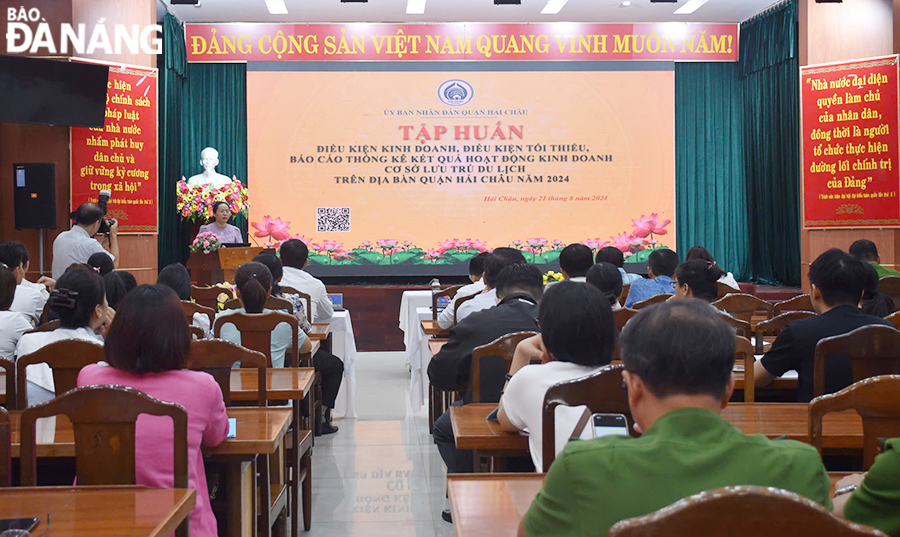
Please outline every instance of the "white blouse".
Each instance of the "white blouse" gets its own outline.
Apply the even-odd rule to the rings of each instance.
[[[103,345],[103,338],[95,333],[88,327],[82,327],[75,329],[59,328],[55,330],[46,332],[37,332],[22,336],[17,347],[17,357],[25,356],[34,352],[49,344],[62,340],[77,339],[88,341]],[[45,363],[31,365],[26,368],[26,380],[55,393],[53,377],[51,368]]]
[[[23,334],[33,328],[31,324],[27,319],[25,315],[18,312],[6,310],[8,311],[0,311],[0,357],[11,358],[15,357],[17,344]]]

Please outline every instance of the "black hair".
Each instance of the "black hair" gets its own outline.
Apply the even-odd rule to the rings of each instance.
[[[129,292],[136,288],[137,284],[135,278],[128,271],[112,271],[103,276],[104,283],[106,290],[107,301],[110,307],[117,309]]]
[[[276,295],[281,292],[281,287],[277,282],[283,275],[283,266],[281,261],[275,256],[267,252],[263,252],[254,257],[252,261],[260,263],[266,266],[269,270],[272,276],[271,294]]]
[[[6,242],[0,243],[0,262],[6,265],[11,271],[21,267],[24,263],[22,252],[19,241],[8,241]]]
[[[14,298],[17,285],[16,282],[16,278],[11,269],[4,263],[0,263],[0,311],[7,311],[11,306]]]
[[[695,259],[700,259],[713,263],[717,262],[710,252],[707,248],[699,245],[696,245],[689,249],[685,257],[685,261],[689,261]]]
[[[593,257],[591,249],[583,244],[575,243],[566,246],[560,253],[559,258],[559,263],[561,270],[565,271],[569,277],[584,277],[593,264]]]
[[[495,288],[497,284],[497,277],[502,270],[507,266],[511,264],[508,260],[503,257],[491,253],[485,260],[485,264],[483,277],[486,285],[492,288]]]
[[[679,259],[677,253],[671,250],[665,248],[661,248],[652,251],[648,257],[648,266],[653,272],[655,276],[665,276],[672,277],[679,263]]]
[[[610,305],[616,303],[623,290],[623,284],[621,275],[617,267],[610,263],[606,262],[599,262],[591,267],[588,271],[586,277],[587,283],[592,285],[598,289],[606,298]]]
[[[875,268],[869,262],[863,262],[866,278],[864,289],[860,303],[860,307],[863,312],[872,315],[880,317],[885,317],[894,311],[895,305],[892,298],[879,290],[879,277]]]
[[[860,301],[866,282],[865,263],[853,256],[836,248],[832,248],[818,256],[809,267],[809,282],[818,288],[824,301],[828,306],[849,305],[857,306]]]
[[[863,261],[874,262],[879,262],[879,256],[876,244],[873,241],[865,239],[861,239],[856,241],[849,247],[849,254]]]
[[[102,209],[97,205],[93,203],[83,203],[74,211],[70,214],[70,218],[77,224],[85,226],[89,226],[97,222],[103,218],[104,214]]]
[[[528,294],[536,300],[540,300],[543,292],[543,277],[540,271],[536,266],[524,263],[515,263],[506,266],[500,271],[496,279],[496,288],[497,296],[502,299],[516,292],[523,292]]]
[[[172,263],[162,269],[159,273],[157,280],[157,285],[164,285],[174,290],[180,300],[191,301],[191,284],[190,275],[187,269],[181,263]]]
[[[598,366],[610,364],[616,344],[617,329],[609,302],[602,292],[594,286],[576,282],[565,281],[550,286],[544,295],[539,308],[539,321],[543,343],[549,353],[556,361],[569,362],[586,366]]]
[[[88,326],[96,307],[103,304],[105,297],[105,287],[103,279],[100,275],[92,270],[80,269],[73,269],[66,272],[57,280],[55,288],[48,300],[51,310],[59,316],[61,327],[73,329]]]
[[[675,272],[675,278],[678,285],[686,284],[691,290],[693,297],[710,302],[716,300],[718,295],[718,280],[726,273],[715,263],[698,257],[680,264]]]
[[[622,268],[624,264],[624,254],[619,248],[612,246],[607,246],[599,250],[594,261],[597,263],[606,262],[611,264],[618,268]]]
[[[272,286],[272,275],[268,268],[262,263],[251,261],[240,266],[236,272],[235,278],[235,282],[240,292],[240,298],[246,312],[249,313],[262,313],[265,306],[265,303]]]
[[[735,339],[734,331],[708,303],[695,299],[688,299],[657,304],[644,308],[626,324],[621,333],[619,341],[621,354],[625,369],[638,375],[655,397],[664,397],[677,394],[706,394],[719,398],[723,397],[728,386],[734,365]]]
[[[22,265],[28,264],[30,259],[28,250],[26,246],[20,241],[11,241],[19,250],[21,254],[22,260]]]
[[[141,285],[128,294],[118,309],[106,336],[104,347],[104,360],[114,368],[136,374],[155,373],[183,369],[187,363],[190,347],[190,338],[186,321],[178,297],[172,289],[163,285]]]
[[[491,253],[506,260],[508,264],[521,263],[527,263],[526,259],[521,251],[517,249],[508,247],[499,247],[494,249]]]
[[[485,263],[487,258],[490,254],[486,252],[481,252],[470,259],[469,264],[469,274],[480,278],[484,272]]]
[[[281,244],[280,251],[280,255],[283,265],[297,269],[301,269],[307,264],[309,252],[307,245],[302,241],[298,239],[290,239]]]
[[[104,252],[98,252],[91,255],[87,261],[87,265],[99,269],[99,275],[104,276],[115,270],[114,261]]]

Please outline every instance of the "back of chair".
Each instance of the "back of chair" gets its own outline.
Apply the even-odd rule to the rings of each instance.
[[[218,295],[225,293],[230,296],[226,289],[217,286],[207,287],[199,287],[192,285],[191,288],[191,296],[195,302],[201,305],[214,310],[214,312],[217,308],[217,299]]]
[[[282,293],[295,295],[305,302],[305,310],[308,321],[311,323],[313,322],[313,316],[311,306],[311,296],[296,289],[288,286],[282,286]]]
[[[801,294],[790,299],[778,302],[773,306],[773,311],[776,316],[788,311],[802,311],[815,312],[811,300],[810,295],[806,294]]]
[[[205,306],[194,302],[186,301],[181,301],[182,310],[188,325],[192,325],[194,314],[199,313],[208,317],[209,321],[209,326],[212,327],[216,316],[216,309]]]
[[[743,363],[744,369],[744,402],[755,402],[755,388],[754,365],[755,358],[753,346],[747,337],[736,336],[735,355],[735,364]]]
[[[624,284],[623,287],[622,291],[619,296],[618,300],[620,304],[624,304],[624,303],[627,298],[631,286],[630,282],[629,284]]]
[[[293,305],[289,300],[273,296],[269,296],[266,300],[264,308],[276,311],[285,311],[286,313],[293,314]],[[224,305],[224,309],[239,309],[244,306],[239,298],[235,298],[227,301]]]
[[[886,320],[892,323],[896,328],[900,329],[900,311],[892,313],[884,318]]]
[[[900,437],[900,407],[897,403],[897,395],[900,391],[900,375],[885,375],[862,380],[836,393],[817,397],[809,404],[809,443],[822,452],[823,446],[822,419],[825,414],[853,409],[863,418],[864,469],[868,470],[880,450],[879,438],[893,438]]]
[[[737,318],[722,310],[717,310],[720,314],[721,318],[734,328],[737,335],[746,338],[750,338],[752,333],[750,323]]]
[[[632,305],[632,309],[639,310],[643,308],[654,304],[661,303],[666,301],[674,295],[668,294],[662,293],[664,294],[658,294],[639,302],[637,302]]]
[[[39,320],[40,324],[44,324],[50,321],[50,315],[49,317],[50,309],[50,301],[48,300],[45,304],[42,310],[42,313]]]
[[[620,521],[610,528],[607,537],[694,537],[704,535],[739,535],[743,537],[795,537],[799,535],[838,537],[885,537],[882,533],[874,529],[847,522],[837,517],[817,503],[792,492],[776,488],[743,485],[732,486],[701,492],[647,515]]]
[[[895,305],[900,306],[900,277],[896,276],[886,276],[879,279],[879,291],[890,297],[893,301]]]
[[[639,312],[635,309],[625,308],[621,308],[619,309],[613,310],[613,313],[616,326],[618,332],[621,332],[627,322]]]
[[[299,323],[295,316],[280,312],[274,311],[260,314],[235,313],[217,318],[214,325],[214,338],[220,338],[222,326],[231,323],[241,333],[241,346],[263,353],[268,359],[268,366],[272,368],[271,343],[271,333],[281,323],[286,323],[290,325],[292,332],[292,343],[290,351],[290,360],[285,359],[285,367],[298,367],[299,355]]]
[[[529,331],[522,331],[509,334],[502,336],[487,344],[474,348],[472,355],[472,383],[473,403],[479,403],[481,400],[481,359],[492,356],[499,356],[504,359],[507,374],[509,372],[516,347],[523,340],[538,334],[537,332]]]
[[[741,293],[741,289],[736,289],[726,284],[721,282],[717,282],[717,298],[722,298],[728,294],[737,293]]]
[[[16,387],[16,367],[15,363],[12,359],[0,357],[0,369],[5,370],[6,400],[5,405],[7,409],[14,410],[17,408]]]
[[[461,305],[465,302],[473,299],[481,293],[473,293],[475,294],[468,295],[460,298],[456,300],[454,308],[454,312],[453,325],[458,324],[458,312]]]
[[[713,302],[712,305],[726,311],[735,317],[750,324],[752,315],[759,310],[765,310],[767,319],[773,317],[773,306],[772,304],[753,295],[741,293],[732,293]]]
[[[631,414],[626,390],[622,376],[623,366],[618,364],[606,366],[597,372],[582,378],[563,382],[555,385],[548,389],[544,397],[542,415],[542,446],[543,472],[547,472],[555,458],[555,409],[560,405],[573,407],[585,405],[591,413],[618,413],[626,416],[629,426],[628,431],[633,436],[638,436],[633,427],[634,423]]]
[[[868,325],[856,329],[846,334],[821,339],[816,346],[814,362],[814,395],[818,396],[826,394],[826,362],[829,355],[845,355],[849,357],[854,383],[872,376],[900,374],[900,331],[892,327],[877,325]]]
[[[77,378],[80,371],[85,366],[99,362],[103,360],[103,346],[93,342],[75,339],[68,339],[55,342],[45,346],[30,354],[18,357],[16,363],[16,373],[18,402],[18,408],[24,410],[27,406],[27,391],[26,366],[45,363],[52,369],[55,390],[56,394],[63,394],[77,386]]]
[[[765,321],[759,322],[755,328],[755,346],[757,355],[764,353],[764,338],[767,336],[776,336],[789,324],[795,321],[817,316],[814,311],[796,310],[789,310]]]
[[[29,331],[25,332],[25,334],[40,332],[47,332],[55,330],[60,327],[60,322],[59,318],[54,320],[46,322]]]
[[[0,487],[8,487],[12,485],[11,450],[11,429],[8,411],[4,408],[0,407]]]
[[[437,322],[438,312],[437,300],[441,297],[449,297],[450,301],[455,297],[458,290],[464,286],[460,285],[453,285],[455,286],[450,286],[440,291],[433,292],[432,297],[432,320]]]
[[[268,360],[265,354],[244,347],[229,341],[218,339],[210,340],[195,340],[191,342],[190,352],[187,369],[204,371],[211,374],[220,386],[226,406],[232,406],[230,382],[233,364],[240,361],[240,367],[247,368],[256,368],[258,376],[258,406],[265,407],[267,402],[266,371]]]
[[[174,424],[174,487],[188,488],[187,439],[187,413],[181,405],[159,401],[137,390],[122,386],[90,386],[75,389],[50,401],[27,409],[21,413],[20,440],[21,482],[23,486],[36,486],[36,452],[35,423],[37,419],[59,415],[66,415],[72,423],[75,438],[76,472],[78,485],[135,485],[135,436],[136,420],[140,414],[171,417]]]

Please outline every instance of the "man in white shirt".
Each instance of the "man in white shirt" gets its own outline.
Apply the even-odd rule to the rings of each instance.
[[[40,284],[33,284],[24,278],[27,271],[27,249],[20,241],[9,241],[0,244],[0,263],[6,264],[13,273],[16,279],[16,290],[12,304],[8,310],[23,314],[27,319],[35,324],[40,324],[40,319],[49,294],[47,286]],[[51,286],[54,280],[46,278],[41,279]]]
[[[590,248],[580,243],[575,243],[566,246],[561,252],[558,259],[561,272],[565,280],[582,283],[586,283],[586,274],[593,264],[593,254]],[[550,282],[544,287],[549,287],[558,282]]]
[[[474,298],[461,304],[457,312],[457,323],[472,313],[493,307],[498,303],[495,287],[497,278],[502,269],[509,265],[519,263],[528,264],[520,250],[506,247],[501,247],[495,249],[485,260],[484,277],[485,289]]]
[[[280,251],[284,274],[280,283],[282,287],[290,287],[310,296],[311,302],[310,322],[320,322],[328,320],[334,313],[333,306],[327,294],[325,285],[318,279],[314,277],[303,269],[307,266],[308,258],[308,248],[301,240],[291,239],[282,244]]]
[[[471,283],[460,288],[457,292],[453,300],[439,315],[437,321],[440,328],[446,330],[453,326],[454,322],[454,314],[458,300],[470,296],[477,294],[483,291],[485,287],[483,277],[485,261],[490,254],[486,252],[482,252],[473,257],[469,263],[469,278]]]
[[[94,237],[98,232],[104,215],[100,207],[92,203],[83,203],[69,216],[76,223],[71,229],[60,234],[55,240],[53,246],[52,274],[54,280],[59,279],[70,265],[76,263],[86,263],[93,253],[104,252],[113,259],[115,265],[118,266],[118,256],[119,252],[117,240],[118,223],[114,220],[110,220],[109,245],[109,251],[105,250],[101,244]]]

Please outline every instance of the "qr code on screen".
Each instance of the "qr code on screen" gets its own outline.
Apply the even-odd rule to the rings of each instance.
[[[317,207],[317,232],[351,232],[351,212],[349,207]]]

